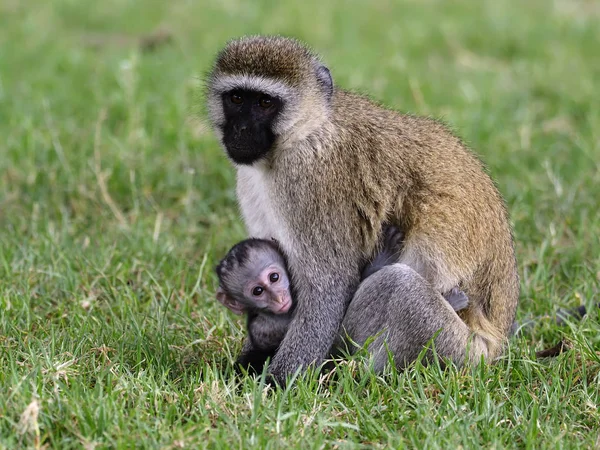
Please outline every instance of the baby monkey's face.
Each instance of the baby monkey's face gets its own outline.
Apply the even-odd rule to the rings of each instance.
[[[272,263],[262,269],[248,279],[243,288],[243,293],[245,301],[249,307],[259,310],[267,310],[274,314],[283,314],[288,312],[292,305],[292,298],[290,292],[290,286],[288,274],[283,266],[277,263]]]
[[[290,288],[290,281],[283,256],[275,247],[259,242],[246,242],[244,247],[235,246],[228,254],[221,266],[219,271],[220,285],[217,291],[217,299],[233,312],[239,314],[250,312],[268,312],[274,314],[284,314],[290,311],[293,303]]]

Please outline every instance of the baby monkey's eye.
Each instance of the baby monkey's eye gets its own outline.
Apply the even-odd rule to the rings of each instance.
[[[252,290],[252,294],[255,296],[260,296],[264,291],[263,287],[257,286]]]
[[[261,107],[266,109],[271,107],[273,103],[273,98],[268,95],[262,95],[259,100],[259,104]]]
[[[240,93],[235,92],[231,93],[230,98],[231,102],[235,104],[242,104],[243,102],[243,97],[239,94]]]
[[[271,273],[269,277],[270,281],[273,283],[277,282],[279,279],[280,278],[278,273],[274,272],[275,273]]]

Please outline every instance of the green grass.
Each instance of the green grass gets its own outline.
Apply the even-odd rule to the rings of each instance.
[[[243,338],[243,323],[214,302],[216,260],[245,233],[235,206],[233,171],[205,124],[200,83],[214,56],[228,38],[249,33],[285,33],[306,40],[323,55],[339,85],[365,92],[401,110],[443,118],[482,156],[506,198],[515,228],[523,296],[518,315],[523,318],[597,300],[600,282],[600,58],[600,8],[595,0],[342,2],[307,0],[303,2],[163,1],[0,1],[0,448],[276,448],[280,447],[505,448],[589,448],[600,445],[600,328],[597,311],[581,322],[560,329],[546,320],[514,341],[497,365],[463,370],[415,367],[401,374],[376,377],[354,360],[341,365],[332,380],[302,375],[292,389],[267,394],[255,379],[233,380],[230,367]],[[172,30],[174,40],[151,51],[140,51],[134,38],[160,28]],[[565,338],[572,349],[554,359],[536,360],[534,352]]]

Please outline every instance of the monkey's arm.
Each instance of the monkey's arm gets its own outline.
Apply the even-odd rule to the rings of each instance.
[[[308,365],[321,363],[329,353],[342,321],[346,306],[359,283],[359,258],[350,251],[351,257],[347,259],[342,257],[343,253],[335,250],[328,255],[320,252],[325,247],[315,244],[312,248],[294,255],[289,260],[294,283],[297,305],[288,331],[270,365],[269,372],[277,383],[284,385],[287,377],[293,375],[297,369],[306,369]],[[353,256],[356,263],[354,268],[348,266]],[[329,242],[336,242],[332,237]],[[349,244],[347,248],[352,248]]]
[[[243,369],[252,374],[261,374],[265,364],[269,358],[273,358],[279,346],[285,335],[291,320],[291,313],[279,315],[263,314],[253,312],[249,312],[247,322],[248,336],[243,346],[241,353],[237,359],[235,364],[238,374]]]

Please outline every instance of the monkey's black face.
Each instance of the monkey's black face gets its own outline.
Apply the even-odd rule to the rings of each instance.
[[[235,163],[249,165],[266,156],[273,146],[275,139],[273,131],[273,122],[282,108],[282,100],[260,92],[247,90],[234,90],[223,93],[222,98],[225,123],[222,128],[223,134],[223,142],[229,156]]]

